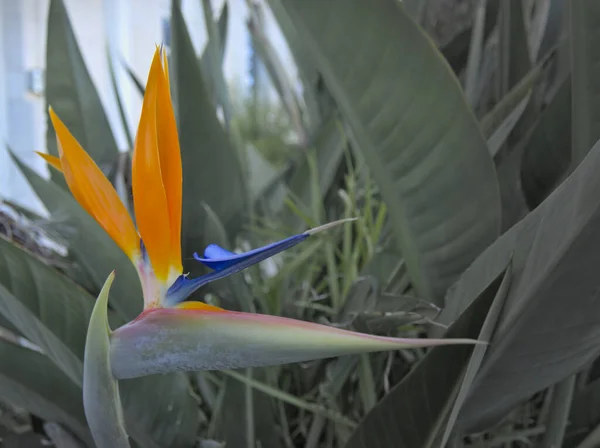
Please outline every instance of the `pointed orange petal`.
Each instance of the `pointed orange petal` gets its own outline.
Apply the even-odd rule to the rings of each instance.
[[[161,281],[166,282],[168,277],[171,248],[170,224],[169,211],[165,189],[163,184],[158,147],[157,118],[156,110],[159,78],[163,77],[159,52],[157,48],[150,70],[143,102],[141,115],[134,146],[134,152],[132,166],[132,183],[136,220],[140,234],[145,245],[156,277]]]
[[[57,170],[62,172],[62,168],[61,163],[59,158],[51,155],[50,154],[42,153],[38,151],[35,152],[42,157],[47,163]]]
[[[61,167],[68,185],[74,197],[80,204],[103,228],[127,255],[133,260],[139,254],[139,239],[133,223],[125,207],[113,187],[95,163],[83,149],[54,111],[50,108],[49,112],[56,134]]]
[[[171,237],[170,265],[179,275],[182,271],[181,256],[181,225],[182,203],[182,170],[180,150],[177,128],[170,94],[167,67],[159,73],[157,85],[157,96],[156,117],[158,140],[158,147],[160,158],[160,167],[168,205]],[[163,60],[166,61],[166,57],[163,52]]]

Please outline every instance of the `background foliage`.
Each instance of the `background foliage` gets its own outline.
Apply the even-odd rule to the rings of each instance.
[[[591,447],[600,445],[600,310],[598,306],[600,237],[600,135],[596,40],[600,6],[594,1],[527,0],[429,1],[370,0],[266,0],[266,4],[249,1],[253,75],[265,69],[277,98],[274,102],[257,82],[246,98],[224,80],[222,65],[227,38],[228,4],[215,15],[210,0],[202,0],[209,42],[201,55],[196,54],[177,1],[172,3],[171,79],[182,152],[184,181],[183,251],[188,255],[210,243],[244,250],[338,218],[359,216],[355,223],[237,275],[206,286],[195,298],[232,309],[288,316],[371,333],[411,337],[471,337],[492,341],[488,347],[454,346],[355,356],[268,368],[166,375],[125,381],[122,388],[128,432],[139,447],[472,447]],[[119,271],[110,300],[112,328],[138,315],[142,302],[137,277],[129,262],[97,224],[76,204],[59,175],[47,180],[15,160],[50,214],[49,220],[9,203],[0,219],[0,416],[7,447],[48,437],[58,447],[92,447],[81,401],[82,346],[93,301],[110,270]],[[119,152],[103,109],[80,52],[62,0],[51,0],[48,20],[46,98],[113,183],[130,208],[130,152]],[[272,11],[295,59],[302,86],[295,86],[264,31],[263,14],[266,7]],[[42,236],[60,244],[66,250],[57,252],[40,243]],[[47,151],[57,154],[52,127],[48,126]],[[186,260],[185,270],[201,274],[201,267]],[[132,75],[131,82],[143,93],[144,85]]]

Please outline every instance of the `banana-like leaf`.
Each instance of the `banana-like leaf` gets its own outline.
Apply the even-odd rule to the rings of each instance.
[[[44,266],[32,256],[28,256],[22,249],[0,237],[0,313],[7,319],[28,339],[43,349],[49,358],[76,384],[80,386],[83,371],[81,361],[83,354],[87,319],[91,311],[92,301],[81,300],[80,295],[85,293],[53,270]]]
[[[523,193],[531,210],[537,207],[554,189],[568,169],[571,158],[571,133],[572,127],[571,118],[571,79],[569,77],[563,81],[548,105],[542,113],[525,146],[520,169],[520,177]]]
[[[458,424],[466,430],[477,430],[495,423],[515,405],[538,391],[571,375],[595,358],[600,348],[600,310],[596,299],[600,281],[596,268],[600,251],[600,235],[597,231],[600,221],[600,143],[597,143],[570,177],[533,211],[501,237],[480,256],[449,291],[445,308],[439,319],[442,323],[452,322],[503,268],[511,256],[513,261],[513,280],[503,315],[485,361],[458,419]]]
[[[83,400],[85,412],[90,429],[95,442],[99,447],[129,448],[130,446],[126,430],[120,396],[118,382],[112,375],[110,363],[110,330],[107,311],[109,291],[115,275],[114,270],[107,279],[97,299],[90,318],[85,348],[83,384]]]
[[[600,93],[600,79],[597,72],[597,68],[600,61],[600,55],[596,50],[595,42],[597,34],[600,30],[600,3],[592,1],[574,1],[569,3],[570,11],[570,28],[571,58],[573,131],[572,136],[572,162],[573,168],[583,160],[590,149],[600,137],[600,111],[597,98]]]
[[[43,178],[21,162],[11,153],[13,159],[38,196],[50,213],[57,230],[68,243],[68,249],[78,264],[82,266],[91,277],[97,289],[91,292],[98,293],[106,277],[113,269],[117,269],[119,273],[118,277],[113,286],[113,299],[110,304],[119,314],[124,321],[132,320],[141,312],[143,303],[141,288],[137,273],[127,257],[101,227],[77,202],[68,191],[57,186]]]
[[[182,252],[188,255],[209,244],[203,237],[204,212],[201,203],[205,202],[214,210],[229,232],[235,233],[240,227],[240,216],[245,212],[248,193],[244,185],[243,173],[238,154],[218,120],[202,77],[184,19],[178,6],[177,1],[173,1],[172,18],[172,61],[170,65],[171,77],[174,93],[183,167],[183,205],[182,228]],[[198,263],[186,263],[184,258],[184,271],[195,273],[200,273]]]
[[[440,438],[446,439],[445,429],[450,417],[455,417],[453,407],[460,407],[461,402],[455,402],[458,396],[462,400],[486,350],[486,346],[434,347],[406,377],[387,394],[365,417],[356,429],[345,448],[425,448],[444,447],[446,443],[440,444]],[[507,269],[502,282],[500,276],[492,282],[448,330],[447,337],[472,337],[484,340],[489,340],[494,329],[506,295],[509,273]]]
[[[109,168],[118,155],[118,149],[109,123],[78,46],[63,0],[51,0],[48,15],[46,59],[46,84],[45,92],[47,105],[50,105],[102,170]],[[54,129],[47,114],[47,134],[46,139],[47,149],[50,154],[58,156]],[[51,169],[52,180],[66,187],[63,175]]]
[[[350,129],[350,136],[356,150],[362,154],[380,189],[411,279],[420,297],[440,303],[448,287],[480,253],[498,236],[500,227],[500,197],[493,163],[478,125],[466,102],[457,79],[430,40],[408,15],[400,2],[393,0],[331,0],[327,2],[281,0],[310,50],[311,55]]]
[[[72,378],[73,383],[81,385],[82,381],[85,335],[94,300],[92,296],[72,282],[24,250],[0,238],[0,312],[16,326],[18,330],[37,346],[41,347],[54,364]],[[198,422],[197,405],[188,392],[188,379],[181,373],[164,377],[149,377],[126,382],[121,387],[128,431],[132,437],[144,447],[163,446],[188,446],[195,439]],[[112,311],[110,315],[111,326],[115,327],[125,323]],[[0,364],[8,362],[2,358]]]
[[[217,311],[198,309],[169,308],[148,310],[137,319],[114,331],[111,340],[111,363],[114,375],[120,379],[175,371],[214,370],[268,366],[361,353],[440,345],[474,344],[472,339],[408,339],[381,337],[352,332],[318,324],[275,316],[228,311]]]
[[[4,340],[0,338],[0,396],[5,400],[43,419],[63,424],[81,439],[91,445],[91,439],[84,413],[81,393],[81,389],[73,382],[47,357],[40,353]]]

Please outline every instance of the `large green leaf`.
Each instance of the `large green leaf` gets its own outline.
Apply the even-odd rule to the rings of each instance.
[[[0,313],[10,321],[25,337],[39,346],[72,381],[80,386],[83,371],[81,361],[83,356],[87,319],[91,311],[92,301],[81,300],[81,295],[86,293],[64,278],[12,243],[0,237]]]
[[[530,208],[534,208],[538,205],[551,193],[568,169],[571,158],[571,79],[569,77],[563,81],[546,108],[540,116],[525,146],[520,169],[520,179],[523,193]]]
[[[590,149],[600,137],[600,110],[598,106],[598,95],[600,95],[600,78],[598,72],[598,65],[600,61],[600,54],[596,49],[597,36],[600,31],[600,2],[582,0],[569,2],[570,10],[570,38],[572,57],[571,56],[573,129],[572,138],[572,162],[573,168],[582,161]]]
[[[203,233],[204,213],[201,203],[205,202],[213,209],[228,231],[234,233],[241,227],[241,216],[245,211],[248,193],[244,185],[243,174],[238,154],[218,120],[202,77],[184,19],[176,1],[173,1],[172,18],[172,62],[170,67],[176,105],[183,166],[183,190],[182,243],[185,271],[198,272],[198,263],[185,263],[190,255],[207,245]]]
[[[449,291],[446,308],[440,317],[440,322],[452,322],[503,268],[509,258],[513,258],[513,280],[502,318],[486,359],[458,421],[461,426],[469,430],[482,428],[494,423],[518,403],[536,392],[569,376],[594,359],[600,348],[600,316],[597,295],[600,283],[596,268],[600,251],[600,235],[597,231],[600,221],[600,176],[600,144],[596,144],[575,172],[539,206],[501,237],[480,256]]]
[[[85,337],[94,300],[92,296],[24,250],[0,238],[0,312],[16,326],[19,331],[35,344],[42,348],[49,358],[77,384],[81,385]],[[157,376],[124,382],[121,388],[128,426],[131,435],[144,447],[151,447],[151,443],[160,446],[185,446],[194,439],[198,422],[196,404],[188,392],[188,380],[182,373],[163,376]],[[113,312],[110,318],[113,329],[124,322]]]
[[[141,312],[143,302],[140,282],[134,267],[127,257],[101,227],[76,201],[69,192],[44,179],[11,154],[13,159],[40,199],[50,213],[54,226],[68,243],[68,249],[75,259],[91,277],[96,288],[91,294],[98,294],[106,278],[112,270],[117,269],[119,274],[113,285],[111,299],[111,305],[119,314],[124,321],[133,319]]]
[[[411,279],[420,295],[425,299],[440,302],[447,288],[462,272],[498,235],[500,223],[500,197],[493,163],[478,125],[450,68],[428,38],[403,9],[401,2],[393,0],[377,0],[366,2],[360,0],[302,1],[282,0],[309,49],[314,60],[350,129],[353,145],[364,157],[388,207],[388,212]]]
[[[80,388],[74,383],[44,355],[40,353],[4,340],[0,338],[0,394],[3,399],[45,420],[61,423],[68,427],[76,435],[91,446],[91,440],[84,413]]]
[[[63,0],[51,0],[48,15],[46,58],[46,77],[45,92],[47,105],[51,106],[79,142],[102,169],[108,169],[118,155],[118,149],[107,118],[80,51],[64,5]],[[57,156],[56,136],[52,125],[47,114],[47,131],[46,142],[49,153]],[[52,179],[57,181],[62,185],[66,185],[60,172],[52,171]]]
[[[85,412],[92,435],[97,445],[118,448],[130,448],[121,401],[118,382],[112,374],[109,354],[110,348],[110,328],[108,320],[108,299],[110,288],[115,276],[114,270],[107,279],[97,299],[90,317],[86,339],[85,347],[83,381],[83,400]]]
[[[431,448],[446,445],[438,443],[442,437],[447,441],[446,426],[450,417],[454,418],[468,390],[470,382],[477,371],[482,358],[486,351],[486,346],[470,347],[453,346],[445,348],[439,347],[433,348],[413,370],[397,385],[364,417],[345,448]],[[449,329],[446,336],[475,338],[486,341],[490,339],[503,304],[507,289],[507,281],[500,283],[501,275],[489,284],[479,297],[458,319]],[[454,405],[456,398],[461,399]],[[508,271],[505,280],[510,275]]]

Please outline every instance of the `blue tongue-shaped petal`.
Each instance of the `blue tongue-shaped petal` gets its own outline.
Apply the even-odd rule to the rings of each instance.
[[[228,268],[234,268],[236,272],[266,259],[295,245],[307,238],[310,234],[302,233],[268,245],[239,254],[234,253],[214,244],[209,245],[205,250],[203,258],[194,252],[194,258],[215,271],[222,271]]]
[[[240,254],[236,254],[214,244],[208,245],[202,258],[197,253],[193,254],[194,258],[215,271],[194,279],[183,276],[179,277],[168,290],[166,300],[166,306],[173,306],[183,301],[203,285],[228,276],[243,270],[252,265],[260,262],[296,245],[310,236],[329,228],[355,219],[347,219],[326,224],[280,241]]]
[[[211,244],[207,246],[204,252],[204,258],[199,258],[196,253],[194,255],[196,259],[204,264],[208,267],[214,270],[219,270],[223,268],[219,266],[220,260],[225,260],[230,259],[236,256],[237,254],[233,252],[227,250],[215,244]]]

